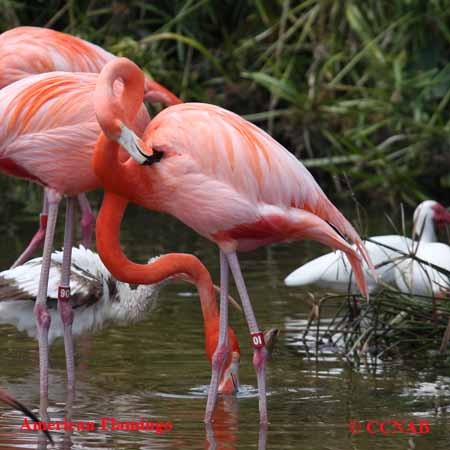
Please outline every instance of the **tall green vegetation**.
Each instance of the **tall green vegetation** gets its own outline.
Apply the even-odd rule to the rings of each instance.
[[[112,52],[132,58],[157,79],[187,100],[212,102],[236,111],[266,129],[309,166],[326,190],[345,194],[350,186],[357,195],[383,202],[405,200],[410,203],[429,196],[444,200],[450,189],[450,154],[449,147],[450,115],[450,0],[198,0],[62,1],[50,0],[33,2],[0,0],[1,26],[3,30],[18,25],[46,26],[78,35],[105,47]]]

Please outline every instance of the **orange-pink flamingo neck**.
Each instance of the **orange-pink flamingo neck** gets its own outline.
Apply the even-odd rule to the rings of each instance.
[[[132,62],[125,58],[117,58],[106,66],[99,76],[94,95],[95,114],[102,130],[97,142],[92,161],[92,165],[97,176],[102,182],[105,191],[113,191],[122,195],[130,196],[137,191],[141,177],[145,176],[134,161],[130,158],[128,162],[124,162],[119,153],[119,143],[130,151],[139,152],[139,148],[145,148],[144,142],[130,129],[129,124],[133,122],[139,110],[142,106],[144,79],[142,71]],[[117,89],[117,81],[122,82],[121,89]],[[151,154],[150,150],[146,150],[146,156]],[[135,176],[139,178],[136,183]],[[119,96],[117,90],[121,91]]]
[[[144,96],[144,77],[143,73],[136,65],[126,58],[118,58],[114,60],[114,64],[108,64],[100,74],[97,83],[94,96],[96,114],[98,122],[103,130],[110,139],[118,140],[123,131],[124,126],[129,127],[130,122],[134,120],[142,104]],[[123,82],[123,88],[119,89],[115,86],[115,82],[120,80]]]
[[[97,220],[97,247],[102,260],[110,270],[112,275],[117,279],[136,284],[152,284],[157,283],[167,278],[180,274],[186,274],[188,279],[198,286],[202,298],[215,298],[214,287],[209,273],[205,267],[194,255],[178,253],[163,255],[153,262],[146,264],[140,264],[134,263],[128,259],[121,249],[119,238],[120,232],[120,227],[126,207],[129,201],[124,198],[106,191]],[[202,305],[208,318],[215,318],[218,314],[215,305],[215,301],[202,301]],[[214,305],[207,308],[206,305]]]
[[[103,262],[115,278],[129,283],[140,284],[155,284],[170,277],[186,279],[196,285],[198,290],[204,322],[206,354],[211,362],[216,347],[219,333],[219,315],[216,302],[214,287],[210,274],[204,265],[194,255],[178,253],[166,254],[146,265],[134,263],[127,258],[120,245],[120,228],[128,200],[115,194],[106,191],[96,223],[96,241],[99,254]],[[223,374],[229,379],[222,380],[221,390],[229,392],[238,384],[232,377],[238,378],[236,371],[231,375],[227,369],[234,364],[239,363],[240,351],[237,338],[232,328],[228,326],[228,337],[232,351],[229,355]]]

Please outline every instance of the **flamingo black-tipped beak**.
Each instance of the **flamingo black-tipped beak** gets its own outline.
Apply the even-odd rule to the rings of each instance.
[[[142,151],[141,154],[146,156],[146,159],[144,163],[141,164],[144,165],[151,165],[155,163],[160,161],[162,159],[163,153],[158,151],[153,151],[152,155],[149,156],[144,154]]]
[[[14,409],[21,411],[24,415],[28,417],[34,422],[40,423],[39,418],[35,415],[27,408],[22,404],[7,393],[3,390],[0,389],[0,400],[12,407]],[[54,442],[48,430],[43,430],[46,436],[52,445],[54,445]]]
[[[152,149],[149,149],[145,144],[135,133],[122,123],[121,126],[121,132],[119,137],[117,141],[122,147],[130,156],[136,162],[141,165],[149,165],[160,160],[162,156],[162,152],[156,152],[159,154],[155,154]]]
[[[239,355],[233,351],[232,360],[229,366],[225,368],[220,385],[219,384],[218,392],[226,395],[230,395],[234,394],[238,392],[240,386],[239,379],[239,366],[240,364],[239,359]]]

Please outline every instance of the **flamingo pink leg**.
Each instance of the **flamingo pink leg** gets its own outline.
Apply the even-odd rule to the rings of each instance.
[[[260,424],[259,434],[258,445],[258,450],[266,450],[267,444],[267,438],[268,424],[266,423],[264,424]]]
[[[95,216],[91,208],[88,200],[85,194],[83,193],[77,196],[78,201],[81,213],[82,242],[86,248],[90,248],[92,244],[92,238],[94,230],[95,222]]]
[[[48,204],[47,197],[45,191],[44,192],[43,207],[40,216],[40,225],[38,230],[35,234],[30,242],[27,247],[17,259],[11,267],[14,268],[26,262],[42,244],[44,241],[48,218]]]
[[[74,396],[75,390],[74,349],[72,333],[73,313],[72,307],[70,301],[70,273],[74,228],[75,197],[69,197],[67,200],[64,237],[63,258],[60,285],[58,289],[58,308],[63,326],[64,332],[64,339],[66,359],[68,387],[68,392]]]
[[[260,423],[264,424],[268,422],[266,395],[266,368],[267,352],[262,334],[259,330],[250,300],[247,291],[240,267],[236,252],[227,253],[227,259],[231,269],[236,286],[238,290],[249,329],[253,339],[255,337],[260,339],[260,345],[253,344],[254,348],[253,364],[256,370],[259,394]]]
[[[48,408],[48,334],[51,318],[46,305],[49,274],[54,236],[59,204],[61,199],[61,195],[52,189],[46,189],[46,195],[48,203],[48,220],[46,232],[38,291],[34,311],[36,319],[38,333],[39,347],[40,373],[40,410],[43,421],[48,421],[47,406]]]
[[[207,423],[211,423],[214,408],[217,398],[219,382],[225,362],[227,358],[229,349],[228,340],[228,293],[229,271],[226,255],[221,250],[220,253],[220,311],[219,334],[217,347],[212,359],[212,372],[211,381],[208,394],[208,398],[204,421]]]

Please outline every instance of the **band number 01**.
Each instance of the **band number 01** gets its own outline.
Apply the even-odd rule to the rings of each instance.
[[[260,348],[264,347],[265,344],[264,340],[264,336],[262,332],[257,332],[255,333],[251,333],[252,346],[256,349],[260,349]]]

